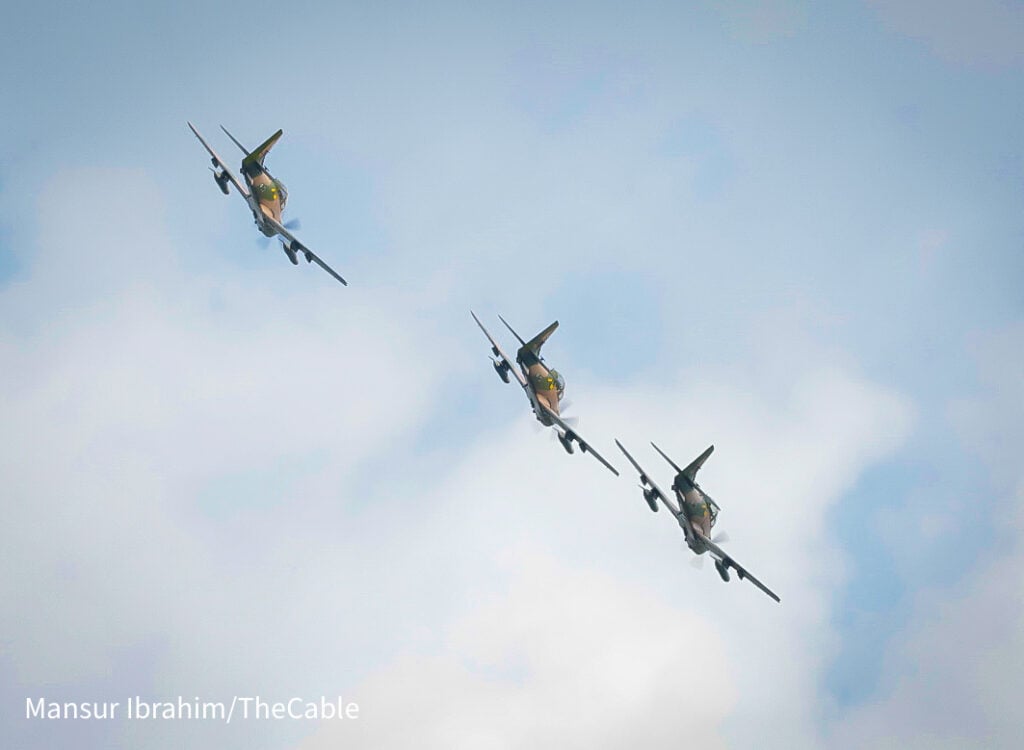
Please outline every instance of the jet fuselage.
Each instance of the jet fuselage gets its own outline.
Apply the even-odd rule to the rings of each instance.
[[[538,360],[532,364],[523,368],[534,398],[556,414],[560,416],[559,404],[564,392],[564,381],[557,372],[548,368]],[[542,409],[534,409],[538,412],[538,417],[547,427],[552,424]]]
[[[695,531],[705,538],[710,538],[711,528],[714,524],[715,514],[711,502],[697,484],[688,479],[684,474],[680,473],[675,478],[672,487],[675,492],[680,509],[677,520],[683,530],[687,544],[695,554],[702,554],[708,550],[701,537],[691,532]]]

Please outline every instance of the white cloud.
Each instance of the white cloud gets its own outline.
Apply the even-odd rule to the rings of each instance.
[[[521,547],[510,590],[483,603],[462,622],[439,654],[409,657],[377,673],[357,690],[363,716],[358,722],[332,727],[300,747],[425,747],[616,747],[637,743],[651,747],[666,746],[681,734],[705,747],[724,748],[719,726],[735,699],[720,637],[699,616],[675,609],[656,597],[591,570],[570,569],[543,554]]]
[[[994,554],[990,563],[979,568],[954,587],[919,594],[910,625],[885,646],[883,680],[872,701],[847,713],[833,728],[833,746],[857,748],[894,747],[919,748],[956,748],[981,744],[988,748],[1014,748],[1020,745],[1020,722],[1017,699],[1024,689],[1024,575],[1024,547],[1021,543],[1024,528],[1018,511],[1017,517],[999,516],[1000,536],[1012,534],[1011,550]],[[1024,499],[1024,491],[1018,491],[1013,500],[1018,506]]]
[[[721,584],[713,570],[693,571],[685,562],[679,531],[665,514],[649,514],[632,477],[615,480],[587,456],[566,457],[557,445],[531,435],[523,419],[512,429],[482,435],[478,446],[424,504],[437,509],[416,549],[428,569],[408,575],[443,588],[458,606],[433,624],[439,630],[348,692],[362,704],[367,720],[358,725],[327,724],[301,748],[407,745],[412,736],[424,747],[526,747],[545,741],[567,746],[618,747],[631,735],[651,747],[674,746],[683,734],[713,746],[814,747],[819,670],[835,646],[828,622],[828,597],[841,580],[842,560],[824,528],[824,514],[866,465],[895,448],[907,430],[907,411],[901,400],[839,372],[814,368],[788,387],[782,401],[765,401],[746,394],[742,379],[726,375],[715,381],[682,376],[663,389],[640,383],[616,390],[579,384],[573,398],[585,433],[603,449],[618,434],[649,469],[669,483],[669,468],[644,445],[644,438],[655,438],[679,460],[690,460],[713,435],[718,448],[701,481],[723,506],[722,527],[730,529],[734,554],[781,594],[784,604],[776,605],[747,583]]]
[[[953,586],[917,592],[910,624],[885,646],[885,669],[874,699],[843,717],[833,729],[834,745],[853,748],[884,747],[956,748],[981,744],[988,748],[1012,748],[1020,745],[1020,720],[1016,697],[1024,692],[1024,517],[1024,478],[1019,457],[1024,443],[1024,360],[1024,329],[1019,325],[981,338],[974,354],[984,388],[979,396],[956,403],[952,411],[968,453],[978,455],[990,466],[991,482],[978,485],[969,507],[976,509],[952,520],[962,534],[982,534],[992,525],[981,553],[982,564]],[[946,554],[963,554],[955,545]]]
[[[339,289],[315,268],[294,269],[278,254],[274,268],[231,269],[211,242],[196,241],[214,268],[198,274],[174,261],[185,254],[162,212],[169,188],[136,171],[85,170],[49,186],[42,199],[41,237],[30,280],[3,290],[0,389],[0,465],[10,510],[4,531],[4,652],[26,685],[91,678],[108,671],[126,645],[157,644],[152,690],[344,692],[364,704],[363,742],[386,745],[411,726],[440,743],[539,744],[533,733],[550,708],[568,719],[546,729],[616,746],[625,717],[653,745],[674,744],[684,735],[738,747],[815,747],[820,669],[838,644],[829,624],[829,598],[842,581],[844,560],[829,538],[824,516],[865,467],[894,451],[908,431],[908,404],[859,375],[855,358],[806,336],[785,316],[766,325],[752,356],[720,331],[722,318],[737,314],[745,331],[765,298],[824,315],[798,294],[853,295],[849,309],[877,308],[888,330],[918,307],[890,291],[905,282],[885,264],[857,284],[863,258],[834,206],[858,206],[850,224],[870,226],[891,202],[856,157],[860,134],[828,128],[828,110],[871,111],[861,99],[784,107],[745,67],[700,77],[674,32],[660,63],[636,75],[662,90],[609,99],[565,132],[553,135],[516,111],[500,81],[521,38],[468,67],[455,55],[437,57],[416,28],[423,60],[366,75],[356,59],[286,71],[295,112],[313,112],[332,153],[368,153],[389,253],[378,262],[381,285]],[[510,389],[475,411],[477,379],[498,390],[475,329],[440,330],[451,308],[515,297],[518,310],[546,303],[554,286],[600,264],[634,266],[666,282],[664,328],[690,370],[643,382],[617,372],[618,390],[569,362],[570,391],[585,432],[613,457],[611,435],[620,435],[647,465],[661,462],[644,444],[651,437],[683,461],[714,441],[718,447],[701,480],[722,504],[735,555],[784,596],[779,608],[746,583],[721,584],[712,570],[691,571],[669,519],[648,513],[632,480],[614,480],[586,456],[571,457],[526,427],[526,416],[508,426],[491,410],[498,398],[526,404]],[[726,123],[747,190],[711,207],[689,200],[693,165],[658,150],[673,122],[693,111]],[[471,451],[442,431],[410,449],[437,408],[467,422],[478,443]],[[803,6],[782,3],[783,14],[753,20],[752,31],[773,37],[801,30]],[[295,740],[296,728],[246,727],[222,745],[274,744],[274,731]],[[208,194],[177,203],[210,212],[218,195],[205,177]],[[729,370],[716,372],[699,360],[713,350],[731,357]],[[915,180],[892,147],[877,162]],[[461,355],[473,345],[482,356],[468,378]],[[814,138],[831,157],[824,166],[812,156]],[[655,639],[634,637],[642,622],[660,631]],[[691,640],[707,645],[707,653],[679,652]],[[397,291],[423,272],[431,279]],[[156,747],[151,736],[126,745]],[[831,283],[825,265],[844,269]],[[925,253],[942,243],[925,236]]]
[[[463,339],[478,336],[467,316],[465,330],[444,331],[422,297],[379,289],[341,289],[288,266],[243,272],[246,284],[184,274],[167,255],[165,275],[122,282],[115,273],[84,283],[72,310],[41,314],[28,337],[12,323],[4,333],[3,409],[0,462],[10,500],[2,541],[9,560],[2,577],[4,649],[21,685],[74,684],[105,674],[127,647],[155,648],[151,685],[114,682],[127,693],[343,693],[365,706],[357,731],[373,744],[399,742],[407,730],[442,744],[536,745],[542,733],[571,731],[593,745],[640,733],[654,747],[675,741],[682,726],[712,746],[751,744],[766,721],[777,728],[769,744],[812,744],[817,669],[832,649],[827,603],[842,561],[825,534],[824,513],[865,466],[893,449],[908,429],[904,402],[800,344],[800,367],[788,378],[762,378],[774,347],[744,370],[669,375],[660,385],[631,381],[615,389],[582,372],[569,378],[585,434],[614,458],[611,437],[617,434],[652,468],[658,463],[643,441],[654,437],[682,461],[713,439],[719,447],[702,480],[719,501],[738,558],[784,596],[781,608],[740,581],[724,587],[711,570],[691,571],[669,519],[647,513],[631,478],[616,480],[588,456],[569,456],[527,427],[528,417],[492,428],[497,401],[522,397],[498,384],[481,355],[472,379],[486,382],[486,411],[474,414],[463,388]],[[471,450],[431,445],[451,462],[433,466],[413,444],[428,418],[457,399],[477,441]],[[80,213],[57,194],[42,203],[46,266],[67,255]],[[5,293],[4,304],[23,322],[36,301],[68,285],[34,270],[28,281]],[[297,742],[304,727],[251,725],[217,739],[223,746]],[[127,745],[172,746],[218,731],[183,725],[160,730],[125,727]],[[127,206],[161,253],[160,195],[141,176],[134,192],[152,197]],[[87,258],[100,248],[87,234],[73,249]],[[109,260],[126,263],[124,247],[114,247]],[[88,175],[95,185],[113,188],[100,173]]]
[[[288,524],[312,523],[359,499],[345,489],[367,458],[387,449],[399,434],[409,436],[431,411],[445,361],[459,363],[458,352],[435,340],[432,322],[399,312],[409,298],[381,291],[346,290],[282,261],[274,274],[295,273],[307,287],[303,295],[182,274],[166,251],[158,190],[144,177],[97,172],[79,174],[99,195],[121,190],[142,199],[121,201],[119,210],[133,217],[130,240],[78,233],[84,212],[59,188],[41,201],[42,259],[28,280],[5,292],[4,304],[32,333],[11,325],[0,338],[4,358],[0,464],[8,512],[3,534],[8,559],[3,574],[5,648],[22,680],[41,683],[78,679],[105,669],[115,650],[161,635],[187,638],[200,651],[222,647],[224,632],[205,638],[210,629],[230,629],[239,612],[270,617],[258,592],[265,586],[282,585],[281,596],[302,596],[272,564],[289,564]],[[77,281],[74,305],[61,310],[59,301]],[[122,280],[115,271],[130,261],[137,271]],[[111,272],[91,275],[91,259]]]

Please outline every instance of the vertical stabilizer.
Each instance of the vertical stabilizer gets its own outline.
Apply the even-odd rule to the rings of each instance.
[[[523,348],[530,350],[535,356],[540,357],[540,350],[542,346],[559,325],[558,321],[555,321],[529,341],[523,344]]]
[[[245,157],[243,161],[243,169],[255,165],[262,167],[265,158],[270,149],[272,148],[283,134],[283,130],[279,130],[271,136]]]
[[[710,445],[703,453],[684,469],[682,473],[690,479],[694,483],[697,472],[714,450],[714,445]]]
[[[653,442],[651,444],[658,453],[675,469],[677,473],[681,474],[688,478],[690,482],[695,482],[696,473],[714,450],[714,445],[709,446],[703,453],[684,469],[682,469],[665,453]]]

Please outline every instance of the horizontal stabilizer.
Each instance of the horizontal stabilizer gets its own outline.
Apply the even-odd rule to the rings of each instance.
[[[522,338],[500,314],[498,317],[502,322],[515,337],[519,341],[521,345],[525,346],[526,342]]]
[[[220,126],[222,130],[235,144],[246,156],[250,156],[250,152],[227,130],[222,124],[221,126]]]

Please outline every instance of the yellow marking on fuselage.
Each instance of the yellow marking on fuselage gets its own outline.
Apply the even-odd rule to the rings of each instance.
[[[276,184],[265,173],[261,173],[250,179],[254,194],[262,211],[268,216],[280,223],[282,215],[282,206],[280,202],[280,198],[279,191]],[[271,199],[263,198],[264,188],[269,188]]]

